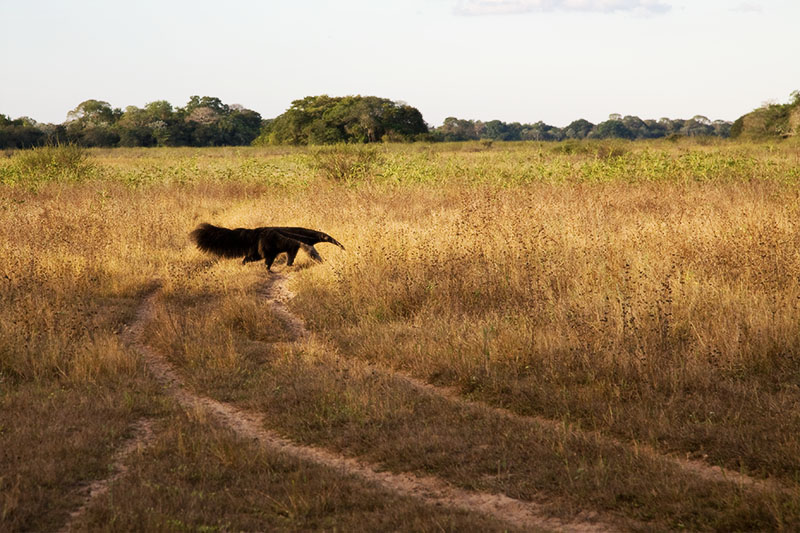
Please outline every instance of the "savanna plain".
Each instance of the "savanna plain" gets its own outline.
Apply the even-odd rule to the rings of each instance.
[[[672,141],[424,144],[309,148],[91,149],[64,146],[6,153],[0,160],[0,531],[253,531],[276,530],[442,531],[568,530],[579,531],[798,531],[800,520],[800,144],[677,139]],[[196,250],[187,235],[202,221],[229,227],[302,226],[325,231],[346,246],[316,245],[325,262],[315,263],[301,251],[293,267],[217,259]],[[469,503],[501,495],[507,507]]]

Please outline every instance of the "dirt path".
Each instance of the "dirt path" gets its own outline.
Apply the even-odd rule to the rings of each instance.
[[[637,453],[653,458],[671,462],[683,470],[691,473],[702,479],[709,481],[734,483],[742,488],[763,491],[775,491],[787,493],[791,493],[795,490],[773,479],[757,479],[742,473],[698,460],[663,453],[648,444],[640,443],[632,443],[620,440],[597,431],[587,430],[572,426],[568,429],[577,434],[593,437],[598,441],[617,446],[635,448]],[[542,426],[557,429],[563,429],[564,425],[559,421],[537,416],[521,415],[509,410],[465,398],[454,388],[441,387],[430,384],[400,371],[393,371],[395,376],[421,391],[425,391],[429,393],[463,405],[489,410],[500,416],[511,418],[531,421]]]
[[[72,530],[73,526],[85,513],[94,500],[108,492],[110,485],[124,475],[128,470],[126,463],[127,458],[134,453],[148,446],[153,440],[152,420],[147,419],[140,419],[133,427],[133,436],[124,442],[121,448],[114,454],[111,465],[112,475],[106,478],[94,481],[82,488],[83,502],[80,507],[71,513],[65,525],[60,529],[58,533],[66,533]]]
[[[745,474],[701,461],[662,453],[649,445],[641,443],[632,444],[595,431],[583,430],[572,426],[571,431],[593,437],[600,442],[630,448],[635,446],[637,452],[649,457],[669,461],[686,471],[705,480],[721,482],[732,482],[743,488],[754,490],[790,493],[795,490],[774,480],[765,480],[754,478]],[[444,398],[459,405],[488,410],[503,417],[528,420],[545,427],[562,429],[562,422],[542,417],[519,415],[509,410],[465,398],[454,388],[436,386],[414,377],[404,372],[375,365],[374,371],[394,376],[421,392]],[[286,304],[294,295],[288,287],[288,278],[283,275],[275,275],[264,292],[274,313],[282,319],[297,338],[306,337],[310,335],[301,318],[291,312]]]
[[[600,442],[622,447],[635,448],[637,453],[653,458],[665,460],[673,463],[682,469],[708,481],[725,482],[732,482],[743,488],[766,491],[792,492],[792,489],[774,480],[754,478],[745,474],[715,465],[711,465],[700,460],[678,457],[660,452],[648,444],[626,442],[609,436],[598,431],[586,430],[572,426],[568,429],[577,434],[593,437]],[[447,399],[465,406],[469,406],[488,410],[500,416],[510,418],[528,420],[545,427],[556,429],[563,429],[563,424],[559,421],[538,416],[520,415],[509,410],[487,404],[483,402],[470,400],[461,396],[456,389],[432,385],[400,371],[393,371],[395,376],[421,391]]]
[[[512,499],[504,495],[466,491],[451,486],[438,478],[430,476],[422,477],[406,473],[397,474],[385,471],[379,465],[336,454],[325,449],[297,444],[265,428],[265,419],[261,414],[250,412],[193,392],[186,387],[180,376],[164,356],[153,349],[142,340],[144,327],[153,315],[155,304],[160,295],[160,286],[154,285],[140,306],[135,321],[126,335],[126,341],[141,354],[153,375],[184,409],[204,411],[245,439],[255,440],[265,448],[303,460],[326,466],[367,481],[394,493],[419,499],[429,504],[483,513],[521,529],[540,529],[579,533],[615,531],[619,529],[600,523],[592,512],[569,521],[546,515],[539,504]],[[302,321],[288,310],[285,303],[292,295],[286,287],[286,277],[275,273],[265,291],[273,310],[299,339],[309,335]]]

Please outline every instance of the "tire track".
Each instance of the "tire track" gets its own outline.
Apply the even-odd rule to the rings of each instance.
[[[64,526],[60,529],[58,533],[66,533],[72,530],[75,523],[85,514],[92,502],[109,491],[110,485],[127,473],[128,469],[125,463],[132,454],[148,446],[155,439],[152,427],[153,420],[144,418],[137,421],[133,426],[133,434],[113,456],[111,466],[113,473],[107,478],[96,480],[81,488],[84,500],[80,507],[70,514]]]
[[[568,429],[574,433],[594,438],[599,442],[625,448],[634,448],[637,453],[652,458],[671,462],[683,470],[707,481],[733,483],[742,488],[753,490],[791,494],[798,490],[773,479],[758,479],[739,472],[716,465],[712,465],[700,460],[663,453],[650,445],[642,443],[631,443],[610,436],[599,431],[582,429],[571,425]],[[466,407],[487,410],[505,418],[530,421],[544,427],[557,430],[565,430],[564,424],[558,420],[532,415],[521,415],[510,410],[483,402],[464,398],[456,388],[436,386],[402,371],[375,364],[368,365],[377,372],[394,377],[423,393],[439,397]],[[273,313],[281,318],[293,334],[300,338],[305,338],[311,335],[301,318],[289,310],[287,304],[294,295],[288,287],[288,278],[281,274],[274,276],[262,293],[268,298]]]
[[[577,533],[611,532],[620,529],[600,522],[595,513],[587,513],[571,521],[548,516],[539,504],[514,499],[505,495],[466,491],[452,486],[434,476],[418,476],[408,473],[393,473],[383,470],[379,464],[373,464],[315,447],[298,444],[265,428],[265,419],[261,414],[247,411],[193,392],[188,389],[174,367],[159,353],[142,341],[145,325],[153,317],[155,304],[160,295],[160,284],[153,284],[138,310],[134,322],[125,334],[125,341],[141,355],[154,377],[185,410],[199,410],[211,415],[219,422],[243,438],[256,441],[265,448],[306,461],[325,466],[369,482],[395,494],[415,498],[433,506],[442,506],[485,514],[523,530],[540,529]],[[273,274],[270,283],[265,290],[274,311],[298,339],[309,335],[301,320],[289,311],[284,302],[292,296],[285,285],[286,277],[280,274]]]

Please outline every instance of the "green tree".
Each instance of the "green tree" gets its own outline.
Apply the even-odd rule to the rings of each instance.
[[[204,96],[202,97],[195,95],[190,97],[190,100],[184,108],[184,110],[187,116],[192,114],[192,112],[199,108],[213,111],[216,115],[226,115],[229,111],[229,106],[226,105],[217,97]]]
[[[622,122],[628,130],[632,133],[633,137],[638,139],[647,137],[647,127],[646,123],[637,116],[629,116],[629,115],[622,118]]]
[[[293,101],[291,107],[285,112],[264,126],[259,137],[255,142],[261,144],[327,144],[341,142],[369,143],[382,140],[387,134],[396,139],[412,139],[417,135],[427,133],[428,129],[418,110],[404,104],[399,104],[387,99],[371,96],[360,96],[332,97],[325,95],[307,97]]]
[[[564,139],[564,132],[559,128],[547,124],[541,121],[527,126],[522,133],[522,139],[525,140],[550,141],[556,141]]]
[[[645,138],[661,138],[666,136],[666,127],[660,122],[652,119],[648,119],[644,121],[646,127],[645,134]]]
[[[174,115],[176,119],[174,124],[179,127],[167,128],[173,139],[180,139],[181,143],[196,146],[249,145],[258,135],[261,127],[261,118],[258,113],[235,104],[231,106],[224,104],[218,97],[202,96],[192,96],[186,106],[178,109]]]
[[[704,136],[713,135],[714,131],[714,128],[711,121],[706,117],[701,115],[697,115],[685,122],[680,131],[681,134],[688,136]]]
[[[66,127],[67,138],[71,141],[86,146],[115,146],[120,138],[114,127],[115,122],[123,115],[121,109],[112,109],[108,102],[91,99],[84,101],[68,113]]]
[[[507,124],[499,120],[492,120],[483,124],[483,130],[480,136],[482,138],[494,140],[511,140],[512,133]]]
[[[388,107],[384,120],[384,126],[386,133],[391,135],[396,138],[398,136],[403,140],[413,140],[418,136],[428,133],[429,129],[422,116],[421,112],[417,109],[411,106],[399,103]]]
[[[587,137],[594,127],[594,124],[584,119],[579,119],[570,123],[564,130],[564,137],[570,139],[583,139]]]
[[[152,122],[146,110],[133,106],[128,106],[116,124],[116,131],[119,136],[119,146],[153,146],[157,144],[157,140],[154,135]]]
[[[633,139],[636,135],[620,120],[612,119],[601,123],[596,126],[589,135],[589,138],[605,139],[612,138]]]
[[[218,124],[219,131],[221,135],[221,141],[226,145],[238,146],[251,144],[255,138],[259,135],[262,121],[260,114],[254,111],[246,109],[239,105],[231,105],[228,114],[222,117]]]
[[[84,125],[111,125],[121,116],[122,112],[118,109],[112,109],[108,102],[91,99],[81,103],[74,109],[68,112],[67,117],[67,122],[78,122]]]
[[[711,124],[714,130],[713,135],[725,138],[730,136],[732,124],[731,122],[722,120],[716,120]]]
[[[158,100],[145,105],[144,110],[155,141],[158,146],[176,146],[188,144],[188,139],[182,127],[182,118],[177,114],[170,103],[164,100]]]
[[[441,139],[446,142],[473,140],[477,140],[478,138],[476,123],[470,120],[463,119],[459,119],[455,117],[447,117],[440,128],[438,128],[436,132]],[[484,133],[486,125],[481,122],[480,127]]]
[[[0,113],[0,148],[28,148],[42,144],[47,139],[47,135],[39,123],[28,117],[21,117],[13,120]]]

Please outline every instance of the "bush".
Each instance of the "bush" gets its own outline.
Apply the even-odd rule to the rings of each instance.
[[[553,153],[570,154],[586,154],[595,153],[594,147],[591,143],[574,139],[571,139],[557,143],[552,149]]]
[[[631,151],[624,145],[624,141],[619,141],[615,139],[603,140],[579,140],[571,139],[556,144],[552,149],[553,152],[567,154],[569,155],[574,154],[593,156],[599,159],[610,159],[622,157]]]
[[[17,152],[13,157],[11,166],[17,176],[18,181],[34,182],[52,180],[77,180],[92,168],[86,149],[76,144],[60,144],[33,148]]]
[[[362,145],[342,144],[316,148],[311,151],[312,168],[322,176],[333,181],[340,182],[358,181],[370,176],[372,169],[379,161],[379,154],[374,147]]]

